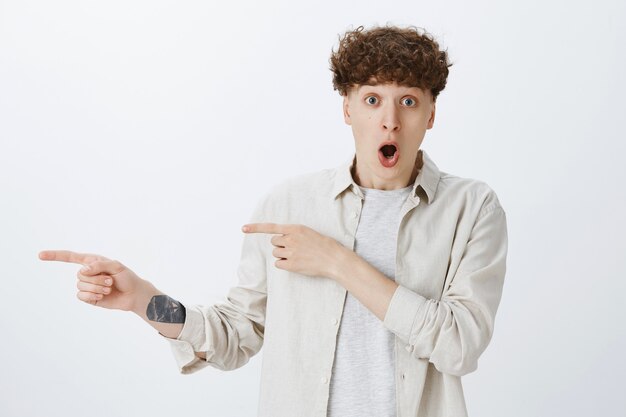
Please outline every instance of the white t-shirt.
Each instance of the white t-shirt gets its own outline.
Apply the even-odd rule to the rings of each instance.
[[[337,343],[330,384],[330,393],[327,417],[396,417],[395,367],[394,334],[385,328],[380,320],[358,300],[347,292],[340,326],[337,337]],[[356,234],[355,252],[361,257],[389,278],[395,281],[396,247],[401,207],[412,189],[412,185],[405,188],[393,190],[382,190],[360,187],[364,195],[363,207]]]

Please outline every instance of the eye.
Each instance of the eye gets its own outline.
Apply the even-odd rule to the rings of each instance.
[[[377,103],[378,99],[376,97],[372,96],[368,96],[366,99],[366,101],[368,104],[372,104],[372,105]]]
[[[412,98],[411,97],[407,97],[403,99],[404,104],[408,106],[409,107],[413,107],[416,105],[416,101]]]

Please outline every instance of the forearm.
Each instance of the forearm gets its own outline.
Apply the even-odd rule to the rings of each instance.
[[[398,285],[396,282],[390,279],[354,252],[346,248],[339,252],[340,259],[337,263],[337,268],[333,278],[356,298],[378,318],[383,322],[388,308],[388,307]]]
[[[182,330],[185,319],[184,311],[185,307],[179,302],[169,297],[160,291],[149,282],[145,280],[145,284],[142,289],[138,291],[132,311],[140,317],[151,326],[164,336],[172,339],[176,339]]]

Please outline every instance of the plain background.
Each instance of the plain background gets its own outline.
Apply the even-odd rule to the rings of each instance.
[[[211,367],[189,376],[179,374],[167,342],[133,313],[103,310],[75,299],[77,265],[41,262],[36,255],[43,249],[64,249],[101,254],[120,261],[170,295],[186,303],[208,304],[219,301],[235,283],[244,225],[261,195],[286,177],[336,166],[352,156],[352,130],[342,122],[340,96],[332,89],[328,58],[341,33],[361,25],[413,25],[427,29],[447,50],[453,63],[447,86],[438,99],[436,120],[422,146],[444,172],[485,181],[496,191],[507,214],[509,230],[508,272],[492,341],[480,360],[478,370],[463,378],[470,416],[556,416],[621,415],[626,407],[623,385],[626,352],[624,250],[626,208],[623,119],[625,92],[625,5],[619,1],[427,2],[405,1],[312,2],[108,1],[0,1],[0,258],[2,265],[0,316],[0,416],[148,416],[195,415],[240,417],[256,415],[262,351],[238,371],[223,372]]]

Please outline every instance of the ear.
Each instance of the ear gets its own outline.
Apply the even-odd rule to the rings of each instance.
[[[436,107],[436,103],[434,102],[433,101],[430,117],[428,121],[427,129],[431,129],[433,127],[435,118]]]
[[[342,108],[343,106],[343,112],[344,120],[347,125],[351,125],[350,111],[349,108],[349,101],[348,94],[346,94],[343,99],[343,103]]]

